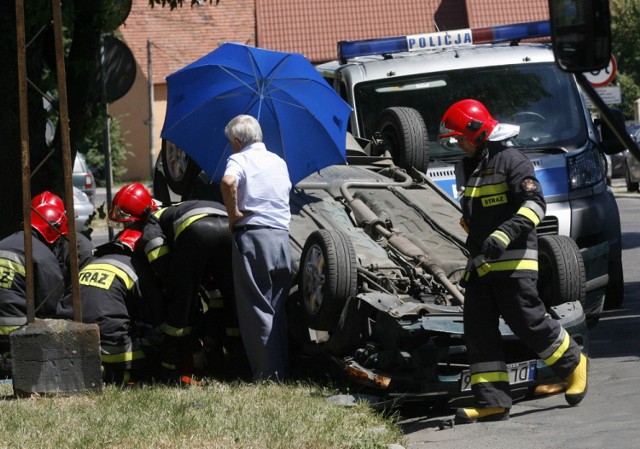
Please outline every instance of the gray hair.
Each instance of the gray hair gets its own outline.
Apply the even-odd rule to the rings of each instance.
[[[244,146],[263,141],[263,136],[260,124],[255,118],[249,115],[238,115],[231,120],[224,129],[224,133],[228,140],[238,139]]]

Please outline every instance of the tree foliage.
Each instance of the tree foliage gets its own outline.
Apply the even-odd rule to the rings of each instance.
[[[57,97],[56,59],[52,2],[48,0],[24,0],[25,40],[28,44],[26,51],[26,70],[29,83],[27,90],[29,145],[31,172],[31,194],[49,190],[62,196],[64,189],[61,134],[58,120],[53,121],[52,139],[47,134],[47,122],[60,110]],[[87,135],[87,131],[99,118],[104,106],[100,90],[96,85],[101,33],[110,33],[118,25],[114,9],[120,8],[122,3],[109,0],[71,0],[62,2],[62,22],[65,46],[64,62],[65,66],[71,153],[72,159]],[[0,88],[0,137],[3,162],[0,166],[0,208],[4,218],[0,223],[0,239],[18,229],[22,220],[22,198],[21,161],[23,142],[20,131],[17,42],[16,1],[0,1],[0,35],[3,43],[0,47],[0,65],[2,69]],[[43,95],[50,99],[52,108],[48,111],[43,102]]]
[[[618,69],[617,81],[621,87],[622,97],[622,110],[627,118],[634,118],[634,103],[640,96],[640,54],[637,47],[640,40],[640,0],[615,0],[610,3],[612,22],[612,51],[616,58]]]

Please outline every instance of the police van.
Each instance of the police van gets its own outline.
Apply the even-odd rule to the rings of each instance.
[[[339,60],[319,65],[317,69],[353,108],[349,131],[358,141],[371,143],[365,147],[368,156],[390,156],[398,166],[423,172],[447,194],[457,198],[454,165],[465,155],[455,144],[437,141],[441,117],[450,105],[459,100],[469,98],[481,101],[498,121],[519,125],[520,133],[515,140],[532,162],[543,188],[547,204],[547,216],[538,228],[538,235],[553,234],[571,236],[580,247],[587,272],[587,295],[599,295],[598,307],[619,307],[623,300],[623,274],[621,258],[621,230],[618,208],[614,197],[606,182],[605,144],[587,106],[586,99],[574,75],[558,69],[550,43],[523,43],[527,39],[550,36],[550,23],[538,22],[361,41],[343,41],[338,44]],[[605,263],[605,275],[593,275],[596,265]]]

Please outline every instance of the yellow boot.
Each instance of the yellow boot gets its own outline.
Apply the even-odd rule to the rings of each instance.
[[[565,398],[568,404],[575,406],[579,404],[587,394],[588,385],[587,381],[588,361],[587,357],[583,354],[580,354],[580,360],[578,365],[575,369],[569,376],[567,379],[567,388],[565,392]]]
[[[456,411],[454,422],[456,424],[465,424],[478,422],[499,421],[509,420],[509,408],[495,407],[493,408],[461,408]]]

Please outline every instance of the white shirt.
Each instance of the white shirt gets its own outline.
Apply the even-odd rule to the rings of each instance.
[[[289,196],[291,184],[287,167],[285,161],[277,155],[268,151],[263,143],[259,142],[245,147],[228,158],[224,176],[233,176],[237,181],[238,209],[246,215],[237,225],[256,225],[269,226],[281,229],[288,229],[291,216],[289,202]]]

